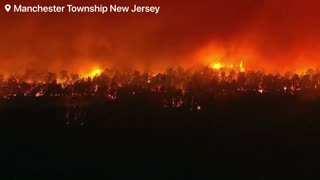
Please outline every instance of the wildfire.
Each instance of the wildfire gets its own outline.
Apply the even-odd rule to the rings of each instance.
[[[211,68],[218,70],[222,68],[223,67],[222,64],[218,63],[213,63],[211,66]]]
[[[245,67],[243,65],[243,61],[241,60],[239,68],[240,72],[245,72]]]
[[[241,59],[239,66],[235,66],[233,64],[227,65],[225,65],[221,63],[214,63],[210,64],[210,66],[209,67],[215,70],[219,70],[223,68],[235,70],[235,68],[233,67],[237,67],[239,68],[239,72],[245,72],[245,68],[243,64],[243,62]]]
[[[92,78],[98,76],[100,76],[101,75],[103,71],[99,68],[94,68],[96,69],[92,69],[89,73],[84,73],[83,75],[84,77],[88,77]]]
[[[96,69],[91,72],[91,76],[99,76],[102,72],[102,70],[100,69]]]

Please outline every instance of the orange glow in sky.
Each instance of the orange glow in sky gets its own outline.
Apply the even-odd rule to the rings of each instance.
[[[23,14],[8,13],[4,10],[0,11],[0,20],[3,27],[0,34],[0,74],[23,74],[27,72],[41,73],[67,71],[71,73],[83,74],[91,77],[101,73],[94,65],[98,64],[102,67],[115,67],[124,69],[155,70],[178,66],[186,68],[198,65],[210,66],[216,69],[233,66],[238,69],[241,61],[243,61],[243,70],[262,70],[270,72],[300,72],[309,68],[320,69],[320,21],[320,0],[269,0],[265,1],[245,0],[202,0],[195,10],[195,2],[189,1],[180,1],[162,0],[149,3],[161,6],[161,13],[154,15],[141,14],[137,15],[121,13],[104,15],[88,14],[72,14],[62,13],[58,15],[29,13]],[[142,2],[138,0],[121,1],[121,4],[130,6]],[[16,0],[15,4],[24,3],[24,0]],[[92,4],[99,2],[98,0],[91,0]],[[53,3],[42,1],[42,5]],[[111,3],[120,3],[116,0],[111,0]],[[79,5],[87,3],[78,1]],[[20,31],[11,31],[16,28]],[[64,3],[56,1],[57,4]],[[47,27],[44,31],[42,27]]]

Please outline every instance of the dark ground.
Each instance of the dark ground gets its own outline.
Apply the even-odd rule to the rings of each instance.
[[[302,101],[294,97],[269,97],[247,97],[219,100],[207,105],[202,111],[195,111],[164,109],[157,108],[146,101],[130,100],[119,102],[106,102],[100,99],[80,100],[78,101],[91,102],[75,109],[80,112],[86,112],[83,127],[76,123],[66,126],[66,111],[71,110],[64,106],[65,102],[60,98],[15,98],[10,100],[0,101],[1,134],[0,161],[2,179],[70,179],[130,179],[260,179],[318,179],[320,166],[320,101]]]

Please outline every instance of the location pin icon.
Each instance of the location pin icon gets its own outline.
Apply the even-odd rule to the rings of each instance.
[[[8,13],[10,11],[11,7],[12,6],[8,4],[6,6],[5,4],[5,9]]]

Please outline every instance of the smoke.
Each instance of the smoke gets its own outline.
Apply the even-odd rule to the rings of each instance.
[[[7,13],[1,10],[0,17],[1,22],[0,45],[0,72],[9,73],[16,73],[23,72],[29,69],[34,69],[40,72],[67,70],[72,71],[79,71],[98,66],[102,68],[113,66],[121,68],[128,68],[137,67],[147,69],[156,69],[179,65],[184,66],[207,63],[211,57],[215,60],[227,63],[236,63],[242,60],[249,66],[280,70],[286,70],[309,67],[319,67],[319,49],[320,12],[318,8],[320,4],[317,0],[211,0],[174,2],[167,0],[157,0],[151,1],[132,0],[111,2],[97,1],[90,1],[90,4],[110,4],[114,3],[126,5],[140,4],[145,5],[160,5],[161,9],[159,15],[149,14],[66,14]],[[88,5],[89,1],[71,2],[75,5]],[[61,1],[40,2],[49,5],[64,3]],[[28,2],[17,0],[11,3],[25,4]]]

